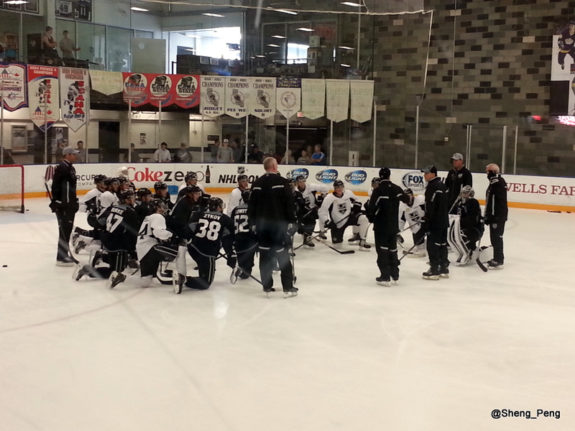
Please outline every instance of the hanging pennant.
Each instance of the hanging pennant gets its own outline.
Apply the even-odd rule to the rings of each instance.
[[[149,102],[150,93],[149,92],[149,81],[145,74],[141,73],[136,73],[122,72],[124,84],[123,87],[123,97],[126,102],[130,100],[133,107],[137,107],[145,104]]]
[[[59,120],[59,96],[58,73],[58,68],[51,66],[28,65],[28,81],[29,111],[32,122],[43,131],[45,131],[52,126],[54,122]]]
[[[278,111],[287,119],[288,119],[299,112],[301,105],[301,78],[277,78],[276,87],[276,106]]]
[[[175,103],[180,107],[187,109],[197,106],[200,102],[200,75],[172,75],[173,80],[176,84],[173,88]]]
[[[362,123],[371,120],[372,116],[373,101],[374,95],[374,81],[370,80],[355,80],[350,81],[351,97],[351,112],[350,116],[352,120]]]
[[[325,110],[325,80],[321,79],[302,79],[302,112],[305,117],[311,119],[316,119],[324,116]]]
[[[85,69],[62,67],[60,70],[60,74],[59,78],[61,99],[60,106],[63,121],[75,132],[81,128],[87,122],[87,112],[89,109],[89,96],[88,71]]]
[[[200,113],[209,117],[214,117],[222,115],[225,113],[226,78],[221,76],[202,76],[200,81],[201,85],[200,106]]]
[[[263,119],[273,116],[276,110],[276,97],[275,93],[276,89],[276,78],[254,77],[251,81],[251,93],[254,97],[251,105],[250,114]]]
[[[226,78],[225,114],[235,118],[241,118],[247,116],[250,111],[250,104],[252,97],[252,89],[251,82],[253,78],[245,77],[230,77],[232,76]]]
[[[109,95],[119,93],[123,91],[123,77],[121,72],[113,72],[94,70],[90,70],[91,88],[105,95]]]
[[[165,107],[174,103],[174,95],[172,91],[173,83],[173,75],[161,74],[150,74],[148,77],[150,81],[149,92],[149,98],[152,105],[157,107],[160,106]]]
[[[339,122],[348,119],[350,85],[348,80],[327,79],[326,82],[326,99],[327,113],[326,115],[328,119],[334,122]]]
[[[20,108],[27,106],[26,93],[26,71],[25,66],[16,64],[11,64],[7,65],[0,65],[0,89],[1,93],[0,98],[2,98],[4,102],[4,109],[10,111],[14,111]]]

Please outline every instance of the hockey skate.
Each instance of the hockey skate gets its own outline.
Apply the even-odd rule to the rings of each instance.
[[[327,240],[326,232],[325,230],[321,230],[318,235],[318,238],[322,240]]]
[[[114,288],[115,287],[126,280],[126,275],[120,272],[113,271],[111,275],[110,276],[110,288]]]
[[[390,279],[382,276],[376,278],[376,281],[378,285],[386,287],[390,287],[391,285]]]
[[[314,244],[311,236],[306,234],[305,236],[304,234],[304,240],[303,244],[306,246],[311,247],[315,247],[315,244]]]
[[[442,266],[439,270],[439,276],[442,278],[449,278],[449,270],[447,266],[443,267]]]
[[[173,284],[174,292],[177,294],[181,294],[183,289],[183,286],[186,281],[186,276],[183,276],[185,275],[177,273],[177,277],[173,277]]]
[[[86,275],[90,275],[92,268],[88,265],[77,265],[76,271],[75,271],[74,275],[74,279],[75,281],[79,281],[81,279]]]
[[[58,259],[56,263],[57,266],[66,267],[70,267],[75,265],[76,263],[76,261],[70,257],[66,257],[62,259]]]
[[[348,239],[348,242],[353,243],[351,242],[356,242],[361,240],[359,233],[354,233],[352,237]]]
[[[86,247],[86,242],[82,240],[78,240],[74,246],[74,254],[77,254]]]
[[[269,297],[271,293],[276,291],[276,289],[272,287],[264,287],[263,290],[266,296]]]
[[[291,287],[291,288],[285,289],[284,292],[284,298],[287,298],[297,296],[299,288]]]
[[[492,259],[487,262],[487,265],[489,269],[503,269],[505,264],[497,262],[496,260]]]
[[[359,245],[359,250],[362,251],[370,251],[371,247],[372,246],[365,241],[367,240],[361,239],[360,238]]]
[[[430,280],[439,280],[440,277],[439,272],[439,271],[430,267],[427,271],[422,274],[423,279]]]

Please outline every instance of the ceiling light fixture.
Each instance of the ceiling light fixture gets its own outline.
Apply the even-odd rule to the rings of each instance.
[[[278,39],[285,39],[286,37],[287,36],[277,35],[273,35],[270,37]]]
[[[345,46],[339,46],[340,49],[347,50],[354,50],[354,48],[353,47]]]
[[[279,12],[292,15],[297,15],[298,13],[294,11],[283,9],[274,9],[278,12]]]
[[[4,3],[10,5],[19,5],[29,3],[29,1],[25,0],[9,0],[4,2]]]
[[[279,48],[280,46],[281,45],[273,44],[267,44],[268,47]]]
[[[342,67],[346,67],[347,68],[352,67],[348,64],[342,64],[344,63],[340,64]]]
[[[202,13],[202,15],[212,17],[224,17],[223,15],[214,13]]]
[[[131,7],[130,9],[133,11],[144,12],[148,12],[149,10],[144,8],[136,7]]]
[[[315,31],[314,30],[310,28],[301,27],[296,29],[299,31],[310,32],[311,32]]]
[[[341,2],[342,5],[344,5],[352,7],[361,7],[364,5],[358,3],[346,1],[347,2]]]

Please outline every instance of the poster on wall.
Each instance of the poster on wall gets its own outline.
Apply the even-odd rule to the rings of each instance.
[[[94,70],[90,70],[91,88],[105,95],[109,95],[119,93],[123,91],[123,77],[121,72],[115,72]]]
[[[123,97],[126,102],[132,101],[131,102],[132,107],[137,107],[148,103],[150,94],[148,89],[149,83],[148,79],[145,74],[139,73],[122,72],[123,80]]]
[[[29,110],[31,119],[34,124],[43,131],[51,127],[53,123],[59,119],[59,98],[58,67],[35,65],[28,65],[28,92]]]
[[[575,21],[572,20],[558,27],[553,37],[552,49],[551,84],[551,114],[556,115],[575,116]]]
[[[26,106],[26,70],[24,65],[8,64],[10,65],[0,65],[0,86],[1,96],[4,101],[4,110],[13,111]]]
[[[276,105],[277,109],[284,117],[288,119],[299,112],[301,105],[301,78],[277,78],[276,85]]]
[[[62,67],[60,70],[60,78],[61,112],[63,121],[75,132],[87,123],[87,112],[89,108],[89,90],[88,71],[85,69]]]
[[[191,108],[197,106],[200,102],[200,75],[172,75],[175,86],[175,101],[176,105],[185,109]]]
[[[247,116],[250,111],[251,93],[252,89],[251,82],[254,78],[244,77],[233,77],[231,76],[226,78],[225,114],[235,118],[241,118]]]
[[[333,122],[339,122],[348,119],[350,86],[348,80],[329,79],[325,81],[326,85],[327,112],[326,117]]]
[[[200,82],[201,87],[200,106],[200,113],[209,117],[216,117],[224,114],[226,89],[226,78],[221,76],[202,76]]]
[[[325,108],[325,80],[321,79],[302,79],[302,112],[305,117],[311,119],[316,119],[324,116]]]
[[[276,89],[276,78],[266,77],[258,77],[252,78],[251,85],[251,92],[254,97],[251,105],[250,114],[263,119],[268,118],[275,115],[276,107],[276,97],[275,93]]]
[[[148,76],[150,81],[149,91],[150,95],[149,94],[150,103],[154,106],[159,107],[160,105],[163,107],[170,105],[174,103],[174,95],[172,91],[173,83],[173,75],[161,74],[152,74]]]
[[[56,0],[55,5],[55,13],[56,17],[72,19],[83,21],[91,21],[92,17],[92,0]]]
[[[373,108],[374,86],[374,81],[370,80],[350,80],[351,94],[351,112],[350,116],[352,120],[362,123],[371,120]]]

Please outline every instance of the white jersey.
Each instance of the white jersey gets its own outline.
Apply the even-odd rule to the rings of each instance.
[[[329,193],[329,189],[326,185],[312,184],[306,184],[305,190],[301,191],[297,186],[295,190],[300,192],[305,202],[306,208],[312,209],[316,207],[315,192],[324,193]]]
[[[333,193],[331,193],[325,197],[318,213],[320,225],[323,229],[327,222],[331,221],[339,228],[343,227],[347,222],[351,214],[353,203],[357,198],[353,192],[349,190],[345,190],[342,196],[338,197]]]
[[[166,221],[164,215],[157,213],[156,213],[146,216],[140,228],[137,239],[136,248],[137,255],[140,260],[156,245],[161,241],[167,240],[171,238],[173,234],[166,229]]]
[[[81,198],[79,202],[79,212],[87,212],[88,208],[88,205],[92,208],[96,208],[96,212],[99,213],[100,203],[100,197],[102,193],[98,188],[92,189]],[[94,199],[96,200],[92,204],[87,204]]]
[[[205,194],[205,188],[201,183],[197,182],[196,185],[196,186],[200,188],[203,194]],[[181,184],[178,189],[178,193],[184,188],[188,186],[186,182],[185,182]]]
[[[119,201],[117,195],[109,191],[104,191],[100,196],[100,207],[99,211],[98,216],[101,216],[107,208],[119,203]]]
[[[406,227],[410,227],[411,231],[415,234],[420,230],[421,226],[421,222],[425,214],[425,200],[423,195],[414,196],[413,206],[409,206],[403,202],[400,202],[399,211],[399,229],[402,230]],[[407,223],[407,226],[404,225]]]
[[[244,192],[238,187],[236,187],[231,193],[229,198],[227,210],[227,215],[231,217],[232,211],[243,202],[242,196],[242,192]]]

